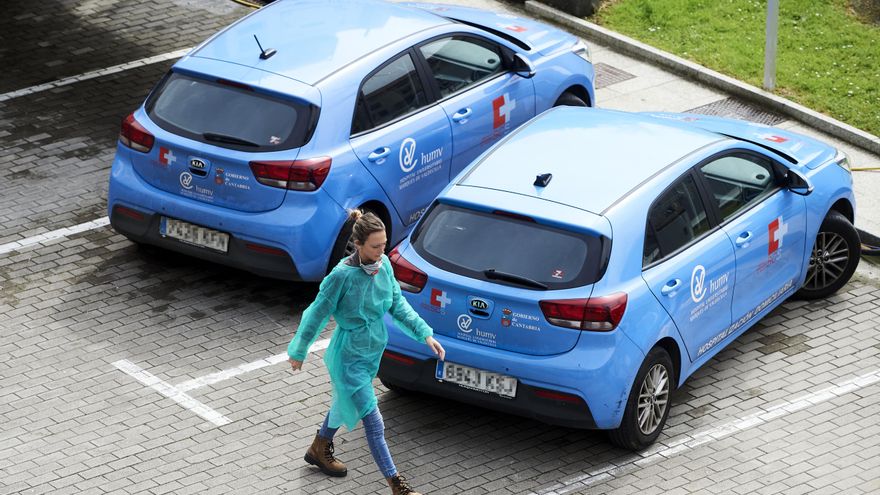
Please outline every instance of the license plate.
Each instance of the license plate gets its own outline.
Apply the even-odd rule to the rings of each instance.
[[[450,362],[438,361],[435,374],[437,380],[453,383],[462,387],[482,392],[495,394],[507,398],[514,398],[516,394],[517,382],[515,378]]]
[[[162,217],[160,224],[160,235],[170,237],[186,243],[225,253],[228,248],[229,235],[225,233],[192,224],[171,218]]]

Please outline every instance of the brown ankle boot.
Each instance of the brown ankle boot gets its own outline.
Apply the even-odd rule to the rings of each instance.
[[[398,474],[392,477],[386,479],[388,483],[392,490],[392,495],[421,495],[420,493],[413,490],[409,485],[405,478],[398,473]]]
[[[328,440],[316,435],[315,439],[305,454],[304,459],[307,463],[317,466],[322,472],[330,476],[339,477],[344,477],[347,473],[347,469],[345,465],[333,456],[334,452],[334,445],[332,440]]]

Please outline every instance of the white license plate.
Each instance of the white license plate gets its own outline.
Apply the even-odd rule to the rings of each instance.
[[[466,388],[486,393],[492,393],[507,398],[514,398],[516,394],[517,382],[515,378],[479,369],[444,361],[438,361],[435,373],[436,379],[447,382],[453,383]]]
[[[229,239],[229,235],[225,233],[170,218],[162,217],[160,224],[160,234],[190,244],[222,252],[227,252]]]

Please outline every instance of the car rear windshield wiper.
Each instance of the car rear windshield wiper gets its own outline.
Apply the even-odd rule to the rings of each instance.
[[[229,144],[234,144],[246,146],[256,147],[260,147],[260,145],[256,143],[240,138],[233,136],[210,132],[202,133],[203,138],[209,141],[226,143]]]
[[[482,273],[488,278],[493,279],[503,280],[516,283],[522,285],[547,290],[548,286],[542,283],[525,277],[505,272],[498,271],[493,268],[484,270]]]

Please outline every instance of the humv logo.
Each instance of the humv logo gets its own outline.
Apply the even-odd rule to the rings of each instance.
[[[399,155],[399,160],[400,166],[403,172],[408,173],[418,164],[418,159],[416,159],[416,141],[412,138],[405,138],[401,145]]]
[[[692,270],[691,285],[691,296],[694,303],[700,302],[706,294],[708,288],[705,283],[706,273],[704,266],[698,265]]]
[[[420,157],[422,163],[427,163],[432,162],[442,157],[442,148],[438,148],[427,154],[420,153],[421,159]]]

